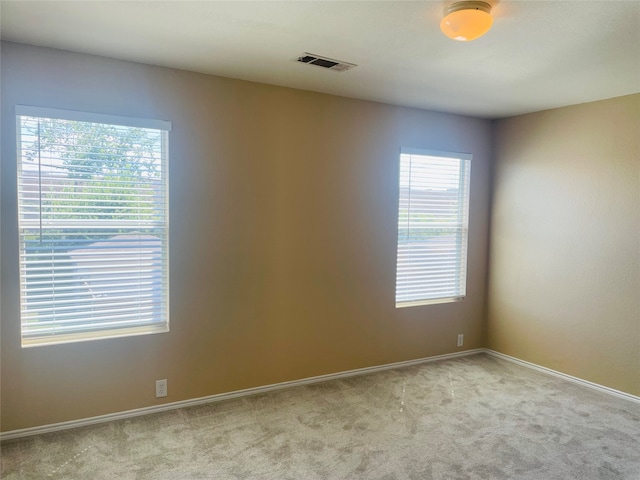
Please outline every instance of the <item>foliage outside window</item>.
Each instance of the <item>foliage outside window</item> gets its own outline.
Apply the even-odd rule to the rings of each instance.
[[[400,157],[398,232],[396,290],[396,307],[402,307],[459,300],[466,295],[466,281],[471,155],[408,149],[402,149]]]
[[[167,175],[169,122],[156,121],[23,106],[16,106],[18,142],[18,191],[21,321],[22,345],[26,346],[168,331],[168,188]]]

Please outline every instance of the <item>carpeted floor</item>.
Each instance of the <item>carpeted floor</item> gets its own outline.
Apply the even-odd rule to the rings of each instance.
[[[482,354],[322,383],[78,429],[8,441],[2,444],[2,479],[163,480],[220,479],[310,480],[319,479],[448,479],[517,479],[540,480],[640,479],[640,405]]]

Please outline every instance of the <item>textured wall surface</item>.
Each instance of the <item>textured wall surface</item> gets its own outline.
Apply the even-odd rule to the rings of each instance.
[[[2,376],[2,430],[6,431],[110,413],[323,374],[470,349],[483,346],[490,179],[490,121],[410,109],[22,45],[2,45]],[[24,349],[20,348],[16,199],[15,104],[30,105],[168,120],[174,124],[170,137],[170,303],[171,329],[170,333]],[[401,309],[394,308],[399,147],[403,146],[473,153],[467,298],[461,302]],[[155,400],[155,379],[168,378],[169,397]],[[456,349],[456,334],[465,333],[465,347]]]
[[[640,396],[640,95],[632,95],[506,119],[495,124],[495,174],[492,216],[488,313],[488,345],[495,350],[572,375]]]

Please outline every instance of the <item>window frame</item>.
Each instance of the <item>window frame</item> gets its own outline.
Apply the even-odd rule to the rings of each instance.
[[[401,147],[398,159],[399,172],[398,183],[398,204],[396,222],[397,229],[396,262],[395,308],[399,308],[455,302],[463,300],[466,296],[466,281],[468,265],[468,244],[471,183],[471,169],[473,155],[469,153],[453,152],[407,147]],[[440,296],[432,296],[408,300],[399,300],[400,290],[400,282],[408,278],[401,276],[401,248],[403,244],[401,233],[402,229],[400,225],[403,203],[402,189],[403,185],[402,171],[404,155],[414,156],[431,157],[442,159],[459,161],[458,196],[459,209],[458,214],[459,221],[456,228],[460,228],[460,247],[454,252],[458,260],[457,266],[451,270],[457,284],[454,294],[444,294]],[[410,200],[407,209],[407,225],[410,225]],[[408,189],[412,188],[411,180],[409,180]],[[426,266],[421,272],[426,273]],[[408,168],[411,172],[411,164]],[[412,227],[408,226],[407,231]]]
[[[170,284],[169,277],[169,137],[172,126],[171,122],[163,120],[138,118],[98,113],[23,105],[15,105],[16,131],[17,193],[19,273],[20,315],[20,325],[21,347],[28,347],[61,344],[169,332],[169,300]],[[163,234],[159,237],[159,266],[161,297],[159,304],[161,311],[160,321],[148,321],[136,326],[115,326],[100,328],[90,328],[88,320],[83,323],[84,327],[64,333],[55,333],[56,326],[51,327],[46,334],[39,335],[25,332],[27,309],[27,261],[22,259],[25,253],[27,232],[32,223],[23,218],[28,204],[21,191],[24,165],[22,142],[23,132],[21,121],[23,117],[95,123],[115,127],[128,127],[157,130],[159,135],[160,155],[159,159],[161,200],[154,199],[151,205],[158,208],[161,213],[161,220],[158,225]],[[42,203],[43,198],[43,179],[39,173],[36,198]],[[91,306],[101,301],[98,297],[77,304]],[[52,263],[52,276],[55,277],[56,265]],[[42,217],[42,211],[38,210],[38,216]],[[39,155],[43,150],[38,146]],[[40,232],[44,228],[41,221]],[[137,223],[141,230],[143,224]],[[109,247],[114,250],[120,247]],[[97,206],[97,202],[89,205]]]

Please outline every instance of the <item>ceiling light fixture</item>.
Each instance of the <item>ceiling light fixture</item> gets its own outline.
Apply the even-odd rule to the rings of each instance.
[[[461,41],[470,41],[479,38],[490,30],[493,20],[490,14],[491,10],[491,5],[483,1],[459,1],[444,9],[445,16],[440,23],[440,27],[443,33],[448,37],[454,40]]]

